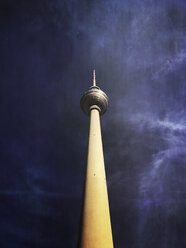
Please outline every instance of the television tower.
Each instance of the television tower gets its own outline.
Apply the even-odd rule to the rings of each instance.
[[[108,97],[96,84],[95,70],[93,70],[93,84],[86,93],[85,92],[81,99],[80,105],[85,114],[90,115],[90,126],[89,133],[88,152],[87,165],[85,186],[83,212],[80,239],[80,248],[113,248],[113,243],[108,199],[106,179],[103,153],[101,132],[100,121],[100,115],[103,115],[106,111],[108,107]]]

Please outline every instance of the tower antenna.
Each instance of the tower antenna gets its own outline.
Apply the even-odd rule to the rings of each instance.
[[[95,69],[93,69],[93,86],[96,86],[96,78]]]

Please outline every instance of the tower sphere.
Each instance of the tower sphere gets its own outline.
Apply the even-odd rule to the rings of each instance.
[[[89,113],[92,108],[97,108],[99,111],[102,116],[106,111],[108,107],[108,98],[107,96],[98,86],[94,85],[92,86],[91,86],[87,92],[85,92],[81,99],[80,105],[85,114],[89,115]]]

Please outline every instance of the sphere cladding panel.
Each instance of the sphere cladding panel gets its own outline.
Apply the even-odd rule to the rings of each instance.
[[[98,106],[100,109],[100,114],[103,115],[106,111],[108,107],[108,98],[106,94],[101,90],[97,87],[91,87],[91,89],[84,93],[84,94],[81,99],[80,105],[85,114],[89,115],[90,107],[94,105]]]

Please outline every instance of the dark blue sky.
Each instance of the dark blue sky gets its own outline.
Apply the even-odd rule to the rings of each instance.
[[[97,83],[107,94],[110,100],[109,110],[102,118],[102,132],[114,243],[116,248],[186,248],[186,219],[185,215],[186,203],[186,33],[186,2],[170,0],[161,1],[157,0],[119,0],[80,1],[70,0],[16,1],[0,0],[0,117],[0,141],[1,145],[0,166],[0,248],[43,248],[76,247],[78,236],[84,178],[85,173],[89,120],[80,109],[80,98],[92,83],[92,68],[96,69]]]

